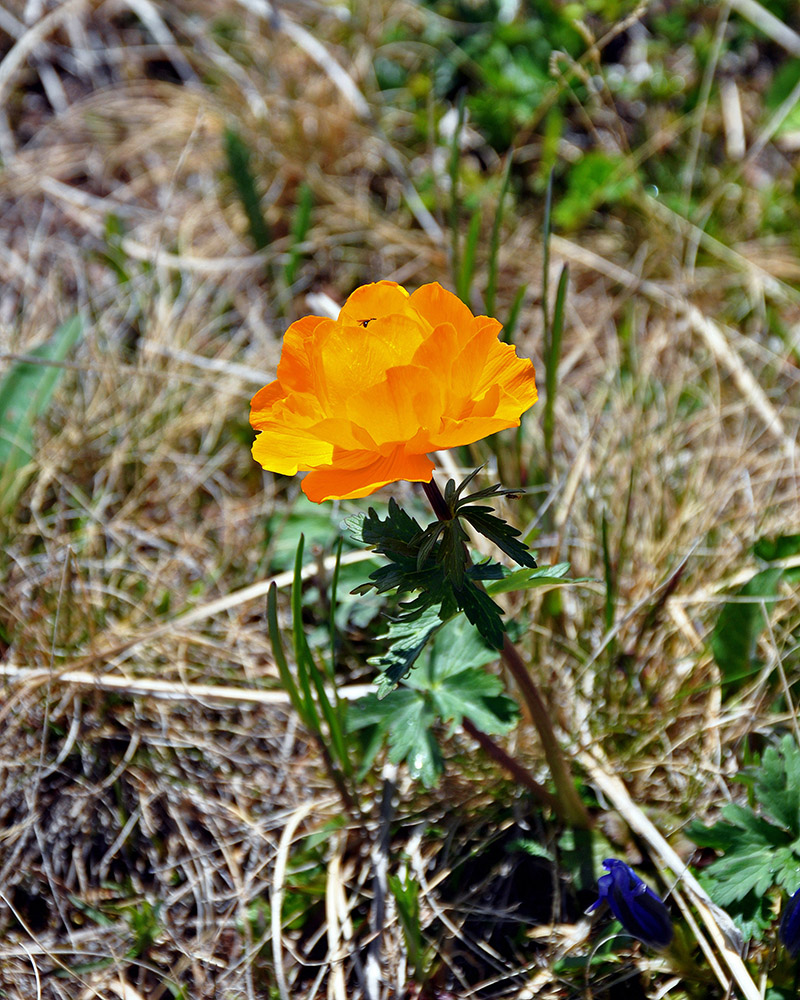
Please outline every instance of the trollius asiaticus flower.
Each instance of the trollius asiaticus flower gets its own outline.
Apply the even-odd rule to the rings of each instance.
[[[436,283],[426,284],[410,295],[396,283],[383,281],[358,288],[347,300],[336,320],[311,315],[292,324],[285,334],[276,380],[260,390],[252,400],[250,423],[259,432],[253,446],[253,457],[267,470],[290,475],[307,470],[302,489],[312,501],[363,497],[396,480],[430,482],[434,466],[427,453],[474,442],[502,429],[518,426],[521,415],[538,399],[532,362],[517,356],[514,347],[498,340],[501,323],[486,316],[475,317],[457,297]]]

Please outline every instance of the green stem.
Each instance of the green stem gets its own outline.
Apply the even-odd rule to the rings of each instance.
[[[569,763],[557,740],[547,707],[532,677],[519,652],[506,635],[501,656],[517,684],[530,713],[531,719],[538,732],[557,792],[557,797],[552,799],[554,808],[564,821],[577,828],[588,829],[591,824],[591,818],[577,791]],[[438,486],[432,477],[430,482],[422,484],[433,511],[439,520],[450,520],[452,515]],[[483,740],[468,729],[486,750]],[[503,765],[514,772],[504,760]],[[531,787],[526,778],[522,783]],[[468,720],[463,721],[466,730]],[[499,759],[492,750],[491,755]],[[481,734],[485,739],[489,739],[485,734]]]

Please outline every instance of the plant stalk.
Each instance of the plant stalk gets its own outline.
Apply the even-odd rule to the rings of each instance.
[[[588,829],[591,825],[590,816],[577,791],[568,761],[559,744],[552,726],[548,710],[519,652],[506,634],[502,654],[503,660],[517,683],[538,733],[557,790],[560,806],[558,811],[569,824],[577,828]]]
[[[506,751],[487,734],[475,726],[466,716],[462,721],[462,726],[465,732],[473,738],[492,759],[511,774],[519,784],[524,786],[534,794],[543,805],[551,809],[558,815],[561,811],[559,801],[550,792],[534,779],[528,770]]]
[[[553,807],[562,819],[573,827],[587,829],[591,826],[590,816],[577,791],[569,763],[557,740],[546,705],[519,652],[506,635],[504,639],[502,658],[515,680],[531,716],[532,721],[538,732],[558,795],[551,798]],[[505,760],[500,761],[496,751],[506,754],[492,740],[492,750],[483,742],[490,738],[473,727],[464,719],[464,728],[480,742],[493,758],[506,767],[528,788],[531,780],[541,791],[545,791],[519,764],[507,755]],[[438,520],[450,520],[452,515],[438,486],[432,477],[430,482],[421,484]],[[520,768],[526,775],[524,779],[513,767]]]

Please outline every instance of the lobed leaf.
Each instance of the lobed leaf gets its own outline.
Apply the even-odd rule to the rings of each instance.
[[[390,759],[398,763],[405,759],[412,774],[420,777],[427,786],[432,785],[441,773],[443,764],[434,733],[437,721],[457,726],[465,717],[489,734],[505,734],[516,723],[518,712],[515,702],[503,693],[501,681],[481,668],[496,658],[498,653],[488,647],[477,632],[460,616],[439,627],[426,655],[425,663],[387,698],[388,690],[380,690],[349,706],[347,731],[367,730],[365,756],[371,764],[382,743],[388,741]]]
[[[484,507],[466,506],[459,509],[459,516],[465,518],[478,532],[491,541],[521,566],[536,568],[535,560],[527,545],[519,539],[520,531],[492,513],[486,513],[492,509]]]

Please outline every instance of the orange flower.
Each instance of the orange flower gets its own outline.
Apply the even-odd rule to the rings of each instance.
[[[253,446],[253,457],[267,470],[289,475],[308,469],[302,488],[311,501],[365,496],[396,480],[430,481],[434,465],[425,453],[471,443],[499,430],[519,425],[519,418],[537,399],[532,361],[518,358],[513,347],[498,340],[501,323],[489,317],[475,317],[459,299],[436,283],[427,284],[410,295],[396,283],[383,281],[358,288],[347,300],[336,320],[311,315],[292,324],[286,332],[276,380],[260,390],[252,400],[250,422],[259,432]]]

